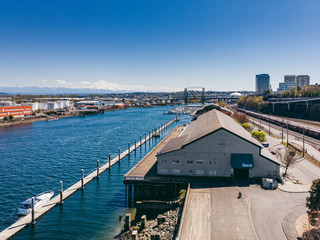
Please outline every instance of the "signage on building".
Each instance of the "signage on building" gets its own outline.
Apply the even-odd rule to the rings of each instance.
[[[253,168],[253,164],[242,163],[242,167],[245,168]]]

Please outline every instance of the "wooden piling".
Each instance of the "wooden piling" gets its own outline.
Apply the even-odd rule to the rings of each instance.
[[[84,171],[85,170],[81,169],[81,188],[84,189]]]
[[[99,160],[97,160],[97,178],[99,178]]]
[[[109,171],[111,171],[111,154],[109,152]]]
[[[31,202],[31,208],[32,206],[31,213],[31,223],[32,225],[36,223],[35,218],[35,199],[36,198],[32,197]]]
[[[130,142],[128,142],[128,154],[130,154]]]
[[[63,204],[63,183],[64,182],[60,181],[60,204]]]

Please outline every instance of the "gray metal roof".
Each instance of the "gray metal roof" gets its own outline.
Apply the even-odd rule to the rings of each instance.
[[[262,148],[264,147],[254,138],[242,127],[237,123],[233,119],[227,115],[215,109],[201,115],[194,121],[190,122],[186,128],[179,137],[175,138],[168,142],[164,148],[158,154],[162,154],[182,148],[183,146],[191,143],[222,128],[233,133],[259,147]]]
[[[214,109],[210,111],[201,115],[194,121],[190,122],[183,132],[181,133],[179,137],[172,139],[160,150],[158,154],[164,154],[173,151],[181,149],[182,147],[195,141],[220,129],[224,129],[255,145],[261,149],[261,156],[262,156],[278,164],[281,164],[276,157],[271,154],[268,150],[263,147],[261,143],[251,136],[252,135],[236,122],[229,116],[217,110]]]

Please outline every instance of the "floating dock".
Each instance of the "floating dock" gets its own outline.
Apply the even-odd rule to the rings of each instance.
[[[61,192],[47,203],[40,207],[35,209],[34,215],[34,219],[32,219],[32,214],[28,214],[27,216],[21,218],[13,224],[4,230],[0,234],[0,239],[3,240],[10,238],[16,234],[28,225],[32,224],[33,220],[36,220],[59,204],[62,204],[65,199],[66,199],[80,189],[81,189],[95,178],[99,177],[99,175],[109,169],[118,162],[125,157],[142,145],[148,141],[153,137],[159,134],[163,130],[173,123],[179,119],[176,117],[170,121],[163,124],[157,129],[154,129],[144,136],[146,137],[142,139],[140,136],[141,141],[134,143],[130,148],[130,143],[128,143],[128,149],[121,153],[119,152],[118,156],[112,159],[109,153],[109,162],[100,167],[97,163],[97,170],[96,170],[87,176],[82,178],[82,179],[67,189]]]

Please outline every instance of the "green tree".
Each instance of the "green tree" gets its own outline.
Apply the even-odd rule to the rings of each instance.
[[[226,107],[226,103],[223,101],[219,101],[218,104],[220,107]]]
[[[11,115],[9,115],[9,120],[12,120],[13,118],[13,116]]]
[[[243,123],[242,126],[244,128],[247,130],[250,130],[251,127],[250,126],[248,123]]]
[[[255,131],[251,132],[252,137],[256,138],[260,143],[261,141],[261,143],[266,141],[267,140],[266,137],[265,133],[261,131]]]
[[[3,120],[6,121],[7,121],[7,117],[4,117]]]
[[[320,213],[319,215],[320,207],[320,179],[314,179],[311,187],[309,191],[310,195],[306,200],[306,206],[308,209],[307,213],[309,222],[312,226],[316,226],[320,221]]]

